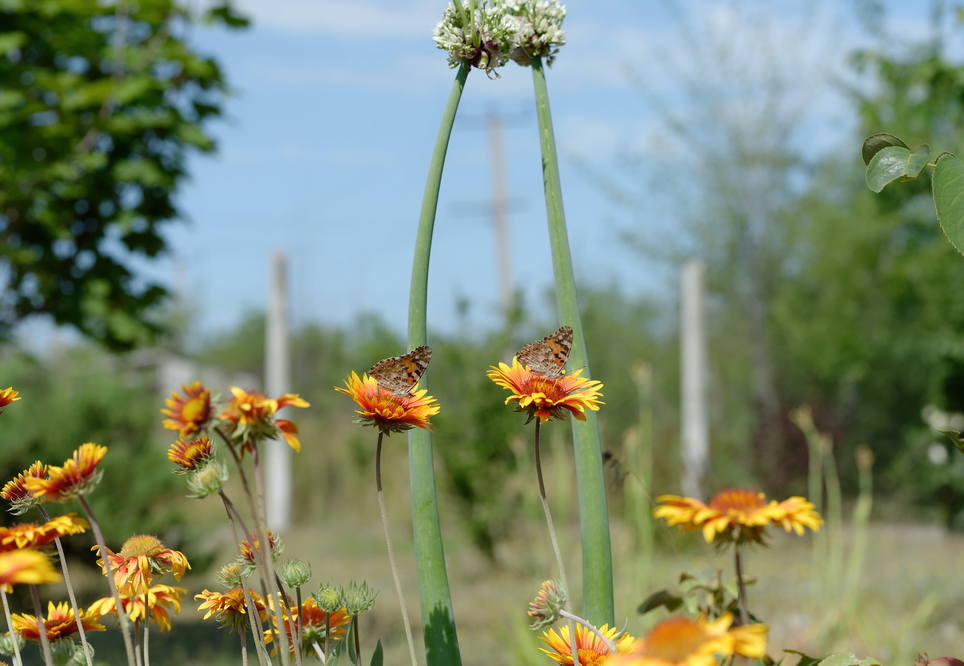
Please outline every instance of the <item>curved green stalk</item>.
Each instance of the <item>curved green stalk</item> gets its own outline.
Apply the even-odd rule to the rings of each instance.
[[[582,590],[584,614],[593,624],[614,623],[611,546],[608,519],[608,513],[598,428],[594,412],[587,412],[587,421],[572,420],[574,454],[579,502],[582,549]],[[577,299],[563,205],[561,185],[545,75],[541,58],[532,58],[532,69],[542,158],[546,205],[558,309],[561,323],[571,326],[574,332],[574,339],[568,365],[573,368],[584,368],[584,376],[591,376]]]
[[[440,528],[430,432],[420,429],[409,431],[409,460],[414,540],[427,664],[431,666],[459,666],[461,662],[445,564],[444,551]],[[470,66],[464,62],[459,69],[443,113],[424,192],[415,247],[409,305],[408,340],[410,348],[425,344],[427,339],[427,289],[430,252],[442,173],[449,140],[458,106]]]

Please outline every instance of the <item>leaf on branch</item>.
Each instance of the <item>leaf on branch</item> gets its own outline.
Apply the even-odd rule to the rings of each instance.
[[[909,148],[899,137],[884,133],[879,133],[870,136],[865,139],[861,150],[864,163],[868,165],[874,156],[882,149],[893,146],[902,147],[909,150]]]
[[[950,153],[943,153],[937,159],[932,182],[933,197],[939,223],[942,229],[950,242],[958,251],[964,253],[964,163],[956,156]]]

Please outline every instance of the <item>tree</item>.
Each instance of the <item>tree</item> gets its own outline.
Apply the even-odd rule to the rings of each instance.
[[[143,343],[163,328],[155,314],[167,291],[144,276],[137,266],[167,251],[162,227],[181,216],[173,197],[186,175],[186,159],[193,149],[207,153],[216,147],[205,127],[221,114],[227,89],[219,63],[196,52],[186,38],[188,30],[201,19],[236,28],[247,23],[223,3],[199,17],[174,0],[114,0],[0,0],[0,277],[0,339],[9,337],[18,321],[43,314],[115,349],[125,349]]]

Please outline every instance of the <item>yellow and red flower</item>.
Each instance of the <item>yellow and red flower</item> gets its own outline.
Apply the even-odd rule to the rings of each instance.
[[[39,498],[35,497],[25,485],[25,479],[30,478],[46,479],[48,466],[39,460],[34,462],[31,466],[6,483],[0,491],[0,497],[10,503],[9,511],[15,515],[21,515],[40,502]]]
[[[615,647],[615,653],[611,653],[608,644],[587,627],[581,624],[576,624],[575,637],[580,666],[600,666],[610,654],[627,654],[632,648],[635,638],[627,633],[620,635],[617,629],[604,624],[598,629]],[[573,664],[569,626],[562,626],[558,633],[551,628],[542,633],[540,639],[550,649],[540,648],[540,651],[559,664],[569,665]]]
[[[387,435],[394,432],[402,432],[414,427],[430,430],[430,418],[440,412],[440,407],[434,397],[427,395],[427,391],[415,385],[409,393],[400,395],[380,386],[375,378],[363,373],[361,378],[354,371],[346,378],[344,387],[335,387],[335,390],[351,397],[359,407],[356,411],[358,423],[375,427]]]
[[[730,628],[733,621],[732,615],[726,614],[714,621],[677,617],[669,618],[657,624],[648,634],[633,645],[629,653],[610,656],[602,663],[606,666],[718,666],[718,658],[736,655],[759,659],[765,656],[767,626],[757,624]]]
[[[46,617],[42,620],[48,641],[52,642],[72,635],[79,632],[74,611],[66,601],[55,604],[51,601],[48,605]],[[38,617],[28,614],[12,614],[11,621],[14,631],[28,640],[40,641],[40,633]],[[106,627],[98,622],[99,616],[94,610],[80,610],[81,623],[85,631],[105,631]]]
[[[48,466],[46,478],[28,476],[23,480],[24,487],[43,502],[64,502],[85,494],[96,486],[102,475],[102,470],[98,469],[99,464],[108,451],[107,447],[89,442],[81,445],[62,466]]]
[[[168,459],[179,467],[179,471],[186,472],[193,471],[201,467],[213,457],[213,446],[208,437],[203,437],[188,441],[178,440],[170,447],[167,453]]]
[[[529,603],[527,613],[531,620],[530,629],[535,630],[551,625],[559,619],[561,610],[565,607],[568,600],[567,592],[556,580],[544,580],[537,594]]]
[[[313,643],[322,643],[325,639],[327,631],[331,640],[336,641],[340,640],[345,636],[351,619],[345,609],[340,609],[332,613],[328,613],[320,608],[315,600],[310,597],[302,603],[301,607],[291,606],[284,615],[284,623],[290,650],[294,652],[295,645],[292,634],[291,617],[301,633],[303,646],[309,649]],[[265,643],[272,643],[278,636],[277,617],[272,613],[273,628],[265,631],[264,637]],[[273,607],[273,598],[269,598],[269,606]]]
[[[60,574],[55,571],[48,557],[39,551],[31,549],[22,549],[0,553],[0,589],[9,592],[13,585],[22,584],[36,585],[59,582],[61,578]]]
[[[136,595],[141,594],[150,587],[155,574],[161,575],[171,573],[178,581],[190,567],[187,557],[181,552],[165,547],[159,539],[150,535],[136,535],[125,541],[120,552],[116,554],[108,549],[108,558],[113,575],[115,584],[120,591]],[[106,570],[103,558],[96,560],[102,571],[106,576]],[[99,551],[99,547],[95,545],[92,550]]]
[[[301,444],[297,436],[298,428],[296,424],[288,420],[275,418],[275,414],[284,407],[294,407],[303,408],[310,407],[309,403],[296,394],[287,393],[274,400],[256,392],[248,392],[238,387],[230,387],[233,397],[219,417],[230,424],[232,438],[250,445],[252,439],[274,438],[280,434],[292,449],[300,452]]]
[[[194,599],[204,599],[203,603],[198,606],[198,611],[207,611],[202,619],[206,620],[213,615],[220,624],[236,627],[243,627],[248,624],[246,603],[243,589],[239,586],[231,589],[224,593],[212,591],[206,589],[195,595]],[[249,588],[248,594],[255,609],[263,621],[266,619],[265,611],[266,605],[257,592]]]
[[[598,411],[603,402],[601,402],[603,383],[580,376],[583,369],[555,378],[548,377],[534,372],[520,363],[517,357],[513,357],[511,366],[502,363],[490,367],[486,374],[496,384],[510,391],[513,394],[506,398],[505,405],[515,401],[519,410],[528,414],[528,421],[538,417],[540,423],[544,423],[551,418],[563,419],[569,414],[579,420],[586,420],[585,410]]]
[[[158,626],[161,631],[167,631],[171,629],[171,614],[180,613],[181,595],[185,593],[187,589],[160,584],[151,586],[147,591],[134,595],[123,592],[119,594],[124,610],[131,621],[136,622],[143,620],[148,617]],[[102,617],[110,613],[116,614],[117,610],[113,597],[109,596],[100,599],[91,604],[89,610],[96,613],[97,617]],[[145,597],[147,609],[145,612]]]
[[[256,551],[260,551],[260,539],[256,536],[252,541],[254,546],[246,540],[241,542],[240,547],[240,553],[243,560],[250,565],[256,564],[256,559],[255,557]],[[267,530],[267,537],[269,545],[269,549],[273,557],[277,557],[281,553],[283,548],[279,538],[269,530]]]
[[[85,532],[88,527],[87,523],[84,519],[77,517],[75,513],[58,516],[42,524],[28,523],[5,527],[0,527],[0,551],[5,551],[26,548],[37,548],[48,544],[60,537]]]
[[[706,542],[735,543],[763,543],[768,525],[781,526],[787,531],[803,534],[805,527],[818,532],[822,522],[812,503],[801,497],[792,497],[781,502],[768,501],[762,492],[744,489],[729,489],[717,493],[707,505],[696,499],[671,495],[660,496],[657,500],[660,504],[653,511],[655,517],[665,519],[669,525],[679,525],[688,530],[701,530]]]
[[[21,399],[18,392],[11,387],[8,387],[4,389],[0,389],[0,412],[2,412],[2,408],[7,406],[12,403]]]
[[[180,438],[185,439],[202,430],[208,423],[212,417],[211,392],[198,381],[188,384],[182,385],[183,397],[176,392],[172,392],[170,397],[165,402],[165,408],[161,410],[162,415],[167,417],[163,422],[164,427],[170,430],[177,431]]]

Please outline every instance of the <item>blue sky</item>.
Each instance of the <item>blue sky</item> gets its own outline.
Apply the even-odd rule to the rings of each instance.
[[[271,254],[282,250],[289,257],[292,314],[296,322],[315,319],[342,325],[364,311],[380,312],[397,330],[404,330],[410,266],[422,188],[440,113],[454,74],[430,38],[444,4],[440,1],[318,0],[242,0],[237,4],[254,20],[250,30],[230,32],[204,30],[194,33],[198,48],[220,59],[237,94],[227,103],[228,117],[213,128],[221,143],[217,155],[192,159],[191,180],[178,199],[189,220],[170,229],[173,256],[150,269],[201,309],[198,327],[206,332],[230,326],[245,309],[264,307]],[[680,66],[713,85],[720,72],[687,64],[687,55],[734,32],[735,57],[759,62],[757,37],[764,33],[771,44],[763,67],[747,69],[750,78],[783,68],[799,72],[804,123],[812,123],[820,145],[830,147],[847,136],[846,109],[832,82],[845,72],[844,56],[863,39],[847,2],[680,2],[675,13],[666,4],[636,0],[578,0],[568,3],[567,43],[549,74],[569,228],[578,280],[620,284],[629,289],[672,294],[673,273],[624,248],[618,231],[628,226],[655,236],[669,234],[675,222],[671,202],[642,177],[630,184],[643,203],[638,211],[627,213],[587,176],[585,165],[617,178],[621,160],[643,156],[657,168],[666,168],[679,157],[639,85],[668,105],[685,104],[676,73]],[[430,325],[451,328],[458,296],[472,300],[471,324],[485,328],[497,318],[498,280],[493,229],[484,211],[491,190],[485,113],[504,113],[514,283],[536,298],[551,278],[530,72],[511,63],[495,81],[476,71],[470,75],[452,139],[442,187],[430,279]],[[901,9],[904,30],[919,30],[926,25],[925,3],[918,9]]]

